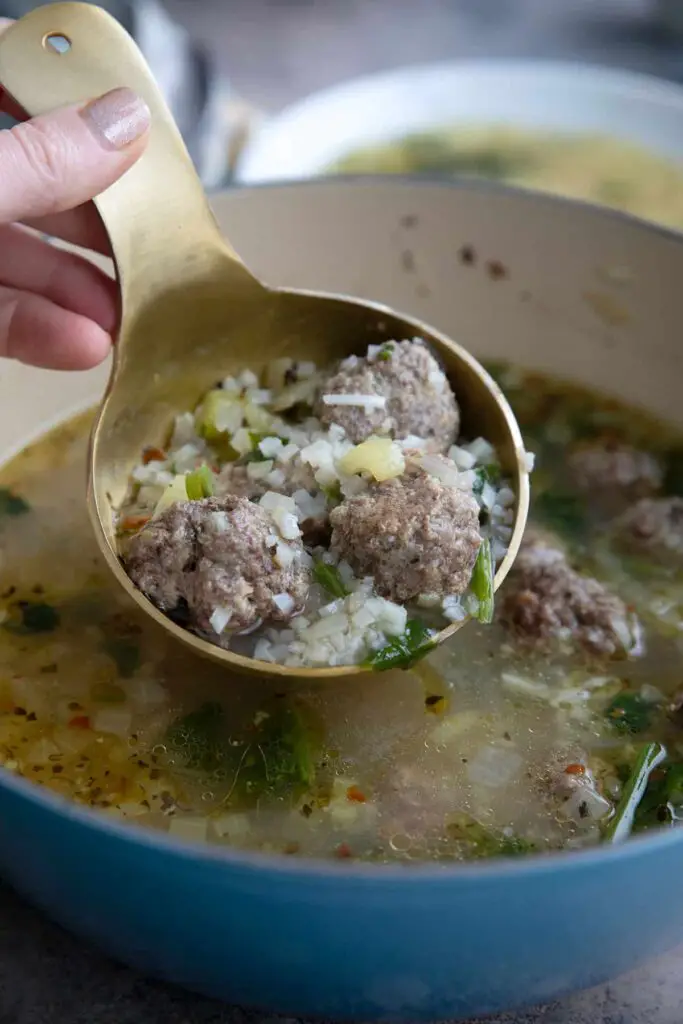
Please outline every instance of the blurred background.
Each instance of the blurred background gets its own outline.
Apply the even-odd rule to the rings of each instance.
[[[213,190],[232,180],[247,182],[348,171],[481,175],[603,202],[676,227],[683,225],[683,0],[133,0],[101,0],[103,5],[128,28],[141,46],[170,103],[206,186]],[[0,0],[0,16],[17,17],[35,5],[28,0]],[[612,76],[598,73],[600,67],[614,69]]]

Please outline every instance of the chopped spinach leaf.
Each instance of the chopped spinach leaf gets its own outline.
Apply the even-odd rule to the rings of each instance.
[[[0,520],[4,517],[15,517],[26,513],[30,511],[30,506],[21,496],[6,488],[0,488]]]
[[[338,568],[336,566],[328,564],[320,559],[315,559],[313,567],[313,576],[316,582],[331,595],[336,598],[341,598],[346,597],[349,593],[348,589],[344,583]]]
[[[108,638],[104,644],[104,651],[115,661],[120,677],[129,678],[137,671],[141,661],[140,649],[138,643],[130,638],[122,637]]]
[[[501,856],[513,857],[532,853],[537,849],[537,845],[532,841],[520,836],[507,834],[499,830],[486,827],[470,816],[462,814],[451,820],[447,826],[447,832],[450,838],[467,844],[469,857],[480,859]]]
[[[435,649],[434,632],[420,621],[415,619],[407,622],[405,631],[401,636],[393,638],[386,646],[375,652],[367,659],[365,666],[377,671],[386,671],[392,669],[406,669]]]
[[[583,503],[579,496],[569,491],[563,491],[558,488],[553,488],[535,493],[533,511],[540,521],[548,527],[553,529],[568,540],[580,540],[585,532],[586,520]]]
[[[474,481],[472,487],[473,492],[476,497],[480,498],[486,483],[494,486],[500,481],[501,475],[501,469],[496,463],[479,466],[474,469]]]
[[[225,803],[231,806],[251,807],[265,797],[277,798],[287,795],[296,798],[314,785],[321,746],[313,721],[305,709],[292,701],[277,698],[257,713],[249,727],[237,732],[230,728],[221,704],[210,702],[173,723],[166,735],[166,746],[183,759],[186,769],[206,775],[218,773],[231,784]]]
[[[668,765],[657,767],[650,775],[645,793],[636,810],[634,818],[634,831],[665,825],[671,826],[681,821],[683,817],[683,763],[675,762]]]
[[[60,625],[60,615],[54,607],[44,602],[37,602],[22,600],[11,605],[9,618],[3,622],[3,627],[10,632],[21,634],[35,634],[52,632]]]
[[[651,774],[666,757],[666,750],[660,743],[652,742],[644,745],[638,753],[630,775],[625,785],[614,813],[605,826],[603,835],[606,841],[614,843],[627,838],[634,826],[636,814],[645,794]]]
[[[187,769],[209,774],[220,768],[229,750],[229,739],[222,706],[216,702],[206,702],[196,710],[175,721],[169,728],[166,737],[166,745],[181,756]]]
[[[619,731],[634,733],[645,731],[650,725],[654,709],[654,705],[635,692],[629,691],[622,691],[610,702],[605,710],[605,714]]]
[[[683,448],[675,448],[666,453],[664,464],[664,477],[663,488],[665,493],[670,496],[678,496],[683,497]]]

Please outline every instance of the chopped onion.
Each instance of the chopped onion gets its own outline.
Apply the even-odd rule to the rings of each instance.
[[[132,715],[129,709],[123,708],[103,708],[97,710],[92,717],[91,721],[92,729],[96,732],[110,733],[121,737],[126,738],[130,735],[132,722]]]
[[[230,521],[228,515],[225,511],[215,511],[210,513],[210,520],[216,533],[224,533],[228,531],[230,527]]]
[[[293,513],[296,508],[296,503],[293,498],[273,491],[268,491],[259,499],[259,504],[266,512],[273,512],[279,509]]]
[[[271,641],[265,638],[261,638],[256,642],[254,649],[253,657],[257,660],[272,662],[277,660],[273,653],[273,645]]]
[[[265,460],[260,462],[250,462],[247,466],[247,475],[249,479],[254,481],[266,479],[273,469],[273,460]]]
[[[291,614],[295,607],[295,600],[287,593],[280,593],[275,595],[274,595],[272,599],[277,608],[285,615]]]
[[[467,470],[471,469],[475,466],[477,461],[474,455],[466,449],[453,444],[448,453],[449,458],[454,462],[458,469],[463,470]]]
[[[210,618],[210,624],[215,633],[220,636],[223,632],[231,619],[233,612],[231,608],[224,606],[215,609]]]
[[[450,465],[441,458],[434,455],[425,454],[420,456],[416,461],[419,466],[427,473],[443,482],[446,486],[457,487],[460,483],[460,474],[454,464]]]
[[[185,816],[177,814],[170,818],[169,827],[169,834],[176,838],[187,841],[194,842],[204,842],[207,837],[208,819],[196,816]]]
[[[285,569],[291,566],[295,559],[295,552],[288,544],[277,541],[275,553],[275,561],[281,568]]]
[[[473,758],[468,761],[467,774],[471,783],[488,788],[500,788],[508,784],[519,771],[523,763],[522,757],[508,746],[504,748],[492,746],[488,746],[480,750]]]
[[[136,677],[126,681],[126,688],[130,701],[135,704],[148,707],[162,705],[167,702],[168,698],[167,692],[161,684],[153,678]]]
[[[247,815],[238,813],[228,813],[212,819],[212,824],[215,831],[219,838],[229,837],[232,841],[246,837],[252,829]]]

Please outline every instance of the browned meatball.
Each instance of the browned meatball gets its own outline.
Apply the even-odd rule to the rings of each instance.
[[[360,443],[372,435],[390,436],[399,439],[414,436],[430,441],[432,450],[445,453],[456,440],[459,427],[459,410],[455,396],[440,365],[421,340],[389,342],[381,352],[364,358],[352,357],[344,361],[335,375],[323,383],[315,412],[325,425],[339,424],[352,442]],[[323,395],[350,395],[379,396],[386,401],[383,408],[368,409],[358,406],[331,405],[325,404]]]
[[[377,591],[381,596],[399,603],[408,602],[423,594],[444,596],[463,593],[468,586],[481,542],[478,504],[470,494],[447,485],[424,471],[412,467],[404,476],[373,485],[366,493],[348,499],[331,512],[333,550],[349,563],[358,576],[373,576]]]
[[[542,542],[521,548],[512,573],[505,586],[498,608],[498,619],[522,641],[540,647],[559,642],[576,646],[594,655],[613,656],[636,652],[638,636],[637,622],[622,601],[595,579],[581,575],[571,568],[562,552]]]
[[[295,557],[285,568],[278,561],[278,545],[283,543],[268,513],[252,502],[237,496],[176,503],[145,526],[132,540],[126,558],[126,568],[133,582],[163,611],[176,614],[181,608],[187,625],[220,646],[228,647],[231,633],[249,630],[263,621],[287,621],[302,609],[308,593],[309,574],[299,558],[303,551],[300,539],[286,542]]]
[[[617,524],[618,536],[622,543],[634,551],[647,555],[660,562],[679,561],[683,556],[683,498],[679,497],[644,499],[638,502],[621,517]]]
[[[663,474],[661,465],[652,454],[625,445],[608,447],[603,445],[592,444],[575,449],[568,457],[568,467],[578,487],[583,490],[604,495],[611,493],[614,498],[633,500],[653,494],[661,486]]]

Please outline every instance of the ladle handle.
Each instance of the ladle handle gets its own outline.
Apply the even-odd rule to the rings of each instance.
[[[178,286],[191,284],[193,278],[206,278],[219,263],[223,275],[232,274],[236,291],[259,285],[222,238],[189,155],[172,116],[137,45],[115,19],[100,8],[84,3],[67,2],[47,5],[33,10],[0,35],[0,84],[30,116],[43,114],[65,105],[84,102],[118,87],[128,86],[145,99],[153,117],[147,149],[137,163],[95,200],[110,238],[119,277],[124,318],[130,321],[153,299]],[[231,281],[226,279],[226,294]]]

